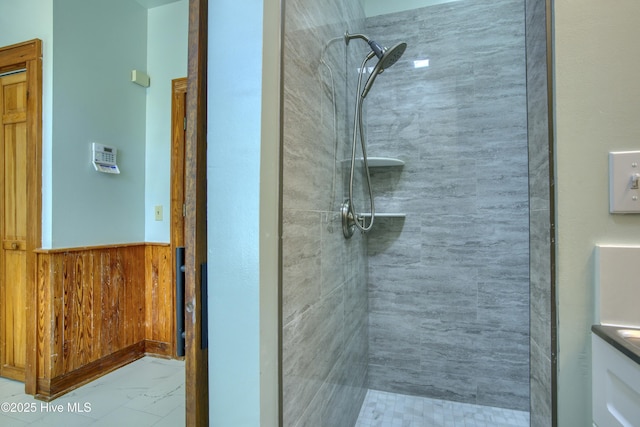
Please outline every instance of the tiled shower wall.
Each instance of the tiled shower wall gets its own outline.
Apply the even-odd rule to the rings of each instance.
[[[375,170],[373,182],[377,203],[376,212],[406,212],[406,219],[392,218],[377,219],[376,229],[368,236],[370,333],[369,384],[374,389],[522,410],[529,410],[529,225],[524,0],[466,0],[366,19],[368,33],[388,46],[403,40],[409,44],[403,59],[380,75],[366,101],[370,156],[390,156],[405,160],[405,166]],[[429,58],[428,68],[413,68],[413,60]]]
[[[551,220],[553,213],[551,209],[550,170],[552,159],[549,137],[549,120],[547,68],[547,14],[551,12],[546,10],[547,4],[546,0],[526,0],[528,117],[529,154],[530,228],[530,269],[531,273],[530,286],[530,335],[531,363],[530,369],[531,401],[531,427],[549,427],[553,425],[553,368],[552,359],[555,349],[551,337],[555,322],[552,309],[551,242]]]
[[[366,393],[368,341],[367,315],[366,240],[358,232],[349,241],[344,238],[338,213],[344,197],[343,160],[347,156],[349,139],[346,133],[353,113],[351,108],[352,80],[359,60],[348,56],[343,36],[345,31],[356,32],[362,29],[364,15],[359,1],[335,0],[286,0],[285,5],[283,146],[282,217],[282,358],[283,416],[284,426],[321,426],[350,427],[354,425]]]

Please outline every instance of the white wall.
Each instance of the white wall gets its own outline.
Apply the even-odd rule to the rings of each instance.
[[[51,176],[52,116],[52,81],[53,59],[53,0],[22,0],[20,1],[0,1],[0,46],[6,46],[37,38],[42,40],[43,58],[43,133],[42,142],[43,146],[42,185],[42,228],[43,232],[42,241],[43,247],[51,247],[51,213],[52,199]]]
[[[53,7],[53,27],[55,42],[53,84],[52,217],[52,247],[83,246],[144,241],[145,149],[146,89],[130,82],[131,69],[146,70],[147,9],[129,0],[114,0],[107,2],[99,0],[55,0]],[[93,141],[117,147],[120,175],[111,175],[96,172],[90,162],[91,145]]]
[[[559,302],[558,406],[560,427],[591,425],[591,362],[590,327],[594,320],[594,246],[598,243],[640,244],[640,215],[609,215],[608,210],[608,151],[640,150],[640,80],[638,76],[640,63],[640,4],[635,0],[621,0],[614,2],[586,0],[580,2],[554,1],[555,85],[556,155],[557,177],[557,290]]]
[[[182,0],[163,6],[153,8],[148,11],[147,71],[151,77],[151,86],[146,90],[147,96],[146,107],[147,111],[146,122],[146,153],[145,204],[144,214],[145,224],[145,240],[151,242],[169,242],[170,238],[171,132],[171,80],[187,76],[188,20],[188,0]],[[154,208],[157,205],[163,206],[163,221],[155,221]]]

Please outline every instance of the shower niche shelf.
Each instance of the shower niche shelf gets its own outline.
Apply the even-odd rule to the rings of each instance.
[[[406,213],[378,213],[378,211],[375,215],[376,218],[404,218],[406,217]],[[371,217],[371,213],[361,213],[360,216],[365,218],[369,218]]]
[[[401,160],[396,158],[384,157],[368,157],[368,164],[369,168],[376,167],[395,167],[402,166],[406,163]],[[359,159],[362,161],[364,159]]]
[[[396,158],[386,157],[367,157],[369,168],[382,167],[395,167],[404,166],[405,162],[402,160]],[[364,163],[364,159],[361,157],[356,160]],[[351,160],[344,160],[343,163],[349,163]]]
[[[399,167],[404,166],[405,162],[402,160],[396,158],[386,157],[368,157],[368,163],[369,169],[373,168],[388,167]],[[406,213],[392,212],[376,212],[375,217],[378,218],[399,218],[401,219],[406,218]],[[372,213],[363,213],[359,214],[364,218],[370,218]],[[364,161],[361,157],[359,161]]]

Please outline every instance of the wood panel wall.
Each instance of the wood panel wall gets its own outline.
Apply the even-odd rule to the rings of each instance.
[[[174,356],[174,315],[171,255],[169,245],[141,243],[122,245],[37,251],[38,301],[37,379],[36,396],[46,400],[54,398],[142,356],[146,353],[167,357]]]
[[[170,246],[146,245],[145,250],[145,316],[146,328],[145,332],[146,346],[146,353],[173,357],[176,353],[175,344],[175,292],[173,276],[173,260]]]

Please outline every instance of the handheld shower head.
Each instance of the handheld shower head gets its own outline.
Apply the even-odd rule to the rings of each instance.
[[[358,38],[366,41],[371,49],[362,62],[358,76],[356,95],[351,163],[349,179],[349,197],[342,207],[342,215],[343,233],[346,239],[351,237],[356,227],[363,232],[371,230],[375,216],[374,200],[367,159],[362,110],[364,100],[375,80],[376,76],[397,62],[407,48],[407,44],[403,42],[397,44],[389,49],[383,47],[363,34],[350,35],[347,31],[343,37],[347,46],[351,39]],[[369,192],[370,210],[371,214],[368,226],[365,219],[357,214],[353,201],[353,188],[357,140],[359,134],[367,185]],[[366,82],[362,94],[357,94],[360,90],[363,76],[366,65],[374,56],[378,56],[378,61]]]
[[[407,48],[407,44],[404,42],[399,43],[390,48],[384,48],[374,40],[368,39],[370,38],[363,34],[350,34],[345,31],[344,39],[346,44],[348,45],[349,41],[357,38],[366,41],[372,50],[367,57],[367,59],[373,58],[373,54],[378,57],[378,61],[373,71],[367,80],[363,91],[361,95],[363,99],[368,93],[375,80],[376,76],[397,62]]]
[[[383,56],[379,59],[379,63],[382,71],[383,70],[390,67],[398,61],[405,51],[408,45],[404,42],[402,42],[397,44],[390,48],[385,48],[383,51]]]
[[[408,46],[405,42],[401,42],[390,48],[382,48],[380,57],[372,46],[372,50],[376,53],[379,59],[372,72],[366,82],[361,96],[365,98],[372,86],[378,74],[382,73],[385,69],[390,67],[398,61]],[[370,41],[370,46],[374,43],[379,47],[374,41]]]

